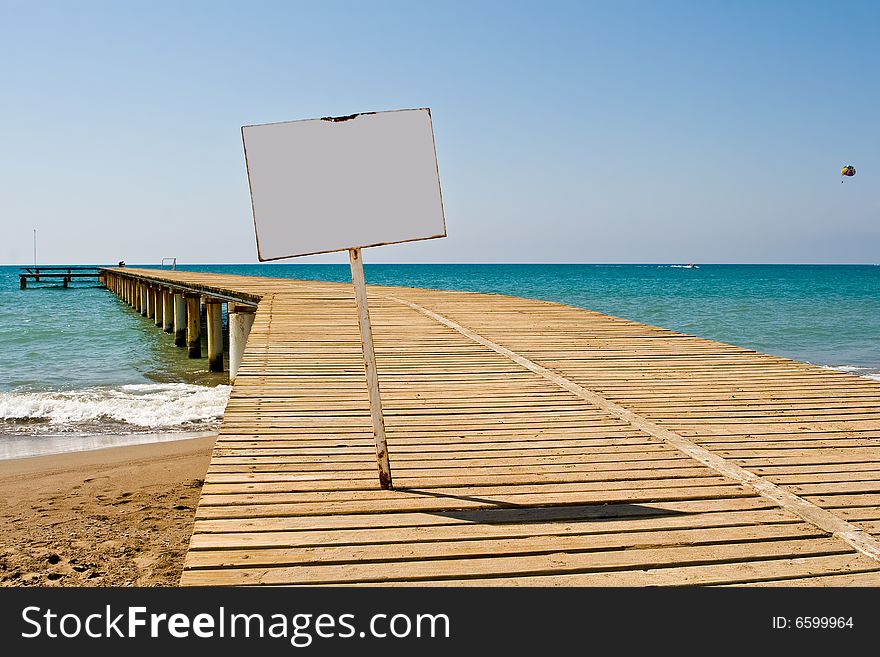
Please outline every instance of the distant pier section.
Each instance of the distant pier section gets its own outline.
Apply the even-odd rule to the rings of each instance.
[[[100,267],[94,266],[30,266],[21,268],[19,275],[20,281],[20,289],[27,289],[29,280],[35,283],[50,282],[54,283],[61,282],[64,288],[75,280],[93,280],[99,283],[102,279]]]

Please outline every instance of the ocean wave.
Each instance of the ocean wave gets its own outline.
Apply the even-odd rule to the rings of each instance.
[[[99,387],[67,391],[29,392],[12,392],[0,393],[0,420],[5,424],[4,428],[30,432],[43,428],[54,432],[84,430],[114,433],[129,430],[186,430],[209,427],[221,418],[231,390],[230,386],[222,385],[211,387],[180,383],[124,385],[119,388]]]

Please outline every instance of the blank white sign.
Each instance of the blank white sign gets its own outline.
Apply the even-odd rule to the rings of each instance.
[[[260,261],[446,236],[430,109],[412,109],[242,127],[242,131]]]

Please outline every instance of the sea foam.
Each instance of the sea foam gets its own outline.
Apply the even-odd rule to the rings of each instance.
[[[118,388],[96,387],[77,390],[38,392],[12,392],[0,393],[0,420],[13,425],[20,430],[29,427],[33,430],[41,426],[52,431],[71,431],[83,429],[113,432],[129,430],[185,430],[209,427],[222,417],[231,390],[230,386],[222,385],[211,387],[180,383],[124,385]]]
[[[877,372],[876,368],[846,365],[841,365],[837,366],[822,366],[823,369],[838,371],[856,375],[865,378],[877,381],[880,381],[880,372]]]

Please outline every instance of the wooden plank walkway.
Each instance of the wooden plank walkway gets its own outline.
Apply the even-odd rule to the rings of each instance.
[[[395,490],[379,489],[353,294],[350,285],[125,268],[118,271],[261,300],[207,474],[182,579],[183,585],[681,585],[685,584],[880,585],[880,384],[863,378],[558,304],[493,295],[370,286],[369,297]]]

